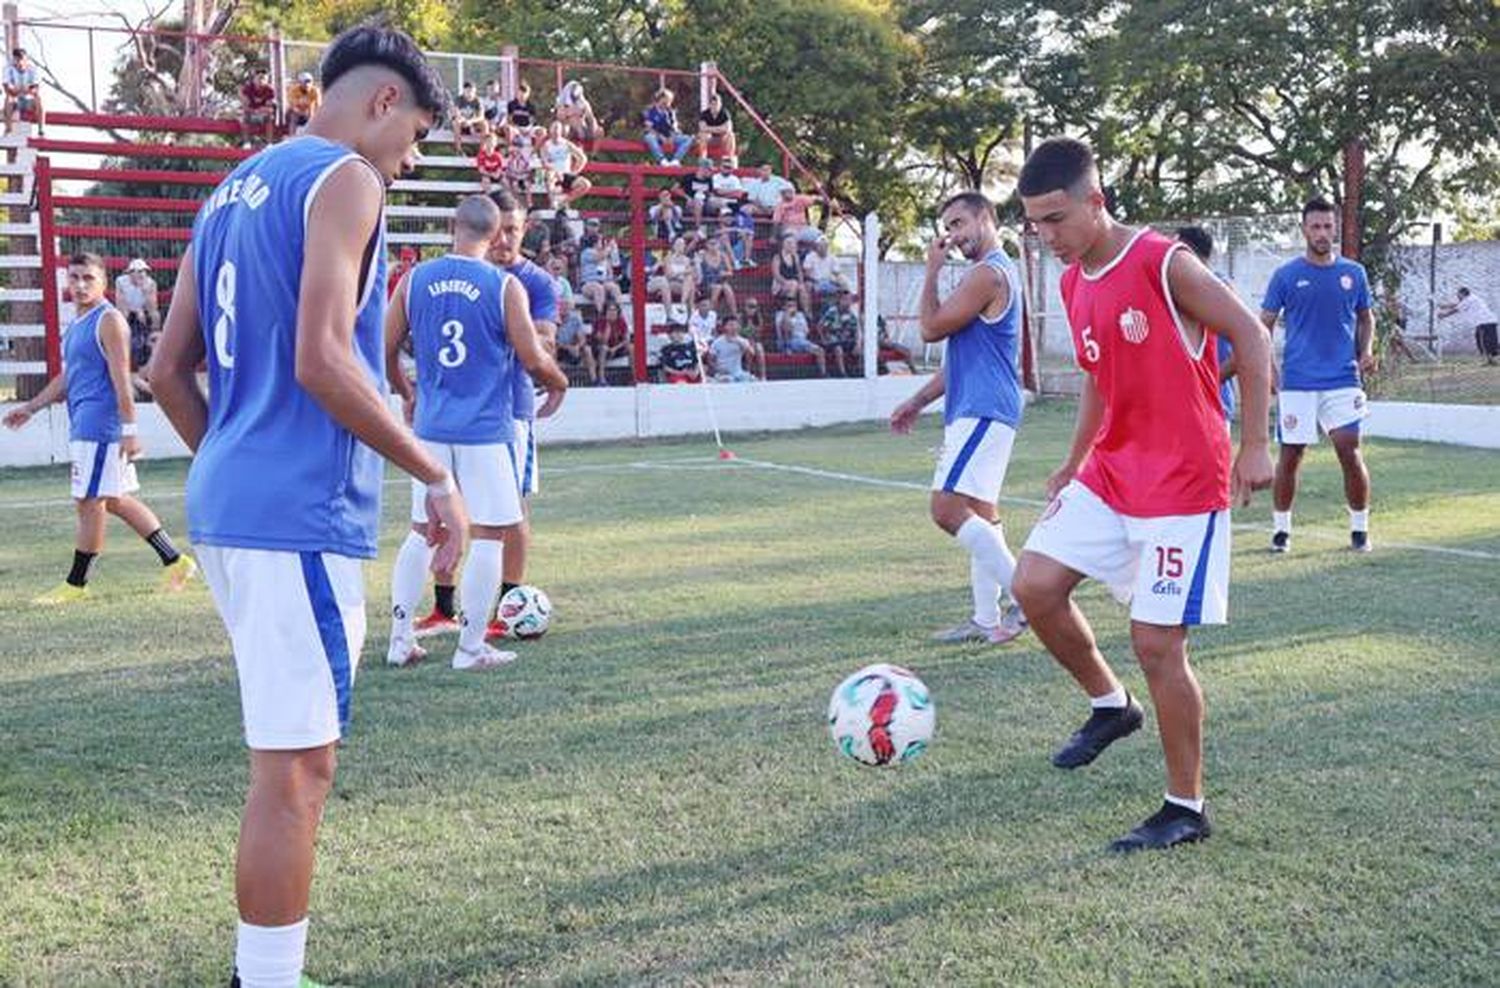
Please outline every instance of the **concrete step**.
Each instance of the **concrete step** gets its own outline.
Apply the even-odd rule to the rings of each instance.
[[[22,207],[31,205],[32,199],[31,191],[29,187],[17,192],[0,192],[0,206],[13,207]]]
[[[40,269],[42,262],[40,256],[32,255],[0,255],[0,269]]]
[[[0,303],[11,302],[41,302],[43,298],[43,290],[39,288],[0,288]]]
[[[15,339],[40,338],[45,335],[45,326],[41,324],[0,324],[0,339]]]
[[[47,365],[45,361],[0,361],[0,376],[43,375],[47,374]]]
[[[34,219],[26,223],[0,223],[0,237],[39,237],[39,222]]]
[[[8,163],[0,163],[0,176],[28,176],[32,175],[34,166],[32,162],[28,161],[19,161]]]

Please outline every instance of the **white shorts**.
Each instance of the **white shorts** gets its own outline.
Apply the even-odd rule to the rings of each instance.
[[[464,499],[471,523],[488,526],[504,526],[519,523],[522,518],[520,499],[517,488],[513,445],[506,443],[471,445],[452,444],[421,440],[429,453],[450,470]],[[411,518],[414,523],[424,523],[428,520],[426,510],[426,485],[414,479],[411,483],[412,499]]]
[[[539,469],[533,421],[516,419],[514,425],[514,437],[512,443],[515,467],[515,482],[523,500],[539,491]]]
[[[1015,437],[1015,429],[996,420],[966,417],[956,419],[945,427],[943,445],[939,451],[931,489],[962,494],[992,504],[998,499],[1006,473]]]
[[[130,494],[140,489],[134,462],[124,457],[117,442],[104,443],[89,441],[71,441],[69,445],[71,457],[71,496],[76,499],[99,497],[108,498]]]
[[[1118,601],[1129,604],[1132,620],[1164,626],[1226,623],[1231,551],[1230,516],[1228,509],[1200,514],[1143,518],[1121,515],[1075,479],[1050,503],[1028,537],[1023,551],[1039,553],[1107,585]]]
[[[1278,401],[1278,442],[1289,445],[1312,445],[1317,443],[1319,426],[1325,434],[1349,426],[1355,426],[1369,414],[1365,392],[1358,386],[1320,391],[1280,391]]]
[[[362,560],[330,553],[284,551],[195,544],[196,557],[230,637],[239,679],[246,744],[255,750],[295,750],[320,747],[338,740],[347,728],[354,679],[366,631]]]

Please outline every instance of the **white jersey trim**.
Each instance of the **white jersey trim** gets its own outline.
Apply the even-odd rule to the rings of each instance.
[[[975,267],[985,267],[995,271],[999,274],[1007,285],[1008,293],[1007,305],[1000,314],[993,318],[986,317],[982,309],[976,318],[989,325],[996,325],[1004,321],[1011,313],[1017,304],[1018,286],[1013,264],[994,262],[990,260],[991,255],[986,255],[986,258],[977,263]],[[1003,252],[1003,248],[997,248],[997,252]]]
[[[1171,315],[1180,341],[1189,358],[1195,362],[1201,359],[1205,351],[1209,333],[1206,328],[1200,326],[1201,336],[1195,353],[1180,313],[1177,308],[1170,289],[1168,271],[1172,258],[1177,251],[1186,249],[1185,245],[1179,242],[1173,242],[1164,255],[1160,271],[1161,286],[1168,309]]]
[[[1096,272],[1090,273],[1080,262],[1079,267],[1080,276],[1084,279],[1090,281],[1096,281],[1104,277],[1128,256],[1138,240],[1148,232],[1149,228],[1143,227],[1136,231],[1122,249],[1109,261]]]

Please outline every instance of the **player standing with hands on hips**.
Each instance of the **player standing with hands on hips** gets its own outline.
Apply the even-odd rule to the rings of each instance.
[[[302,135],[271,147],[242,162],[199,209],[152,370],[153,391],[177,431],[196,454],[188,476],[187,505],[192,540],[233,645],[251,770],[238,847],[235,882],[239,916],[234,987],[285,988],[301,985],[315,840],[349,715],[354,674],[366,630],[361,562],[376,555],[384,456],[427,487],[429,528],[441,564],[453,565],[469,525],[453,477],[392,414],[382,393],[386,266],[384,235],[385,187],[415,164],[418,142],[446,110],[446,87],[408,35],[368,24],[348,30],[330,42],[319,67],[325,98]],[[195,380],[198,364],[207,363],[207,401]]]
[[[1267,432],[1270,378],[1269,342],[1255,316],[1185,246],[1152,231],[1124,226],[1109,216],[1092,151],[1080,141],[1056,137],[1040,144],[1024,163],[1018,184],[1023,209],[1044,243],[1067,266],[1060,284],[1083,382],[1074,437],[1066,461],[1047,481],[1050,502],[1024,545],[1013,591],[1039,639],[1089,696],[1091,716],[1053,756],[1054,765],[1068,770],[1091,763],[1108,745],[1140,728],[1145,714],[1103,659],[1088,623],[1071,596],[1084,578],[1098,579],[1130,607],[1132,645],[1151,692],[1167,769],[1167,794],[1160,810],[1110,846],[1114,852],[1166,847],[1209,837],[1211,826],[1202,791],[1202,694],[1187,657],[1188,628],[1226,622],[1230,564],[1230,504],[1248,504],[1251,491],[1269,486],[1272,475]],[[1237,357],[1241,391],[1241,447],[1234,461],[1220,403],[1216,349],[1205,326],[1229,337]]]
[[[944,442],[933,477],[930,507],[932,520],[967,550],[971,558],[972,617],[954,627],[933,636],[943,642],[977,641],[1004,644],[1024,632],[1027,620],[1014,604],[1001,613],[999,596],[1009,592],[1016,561],[1005,541],[996,508],[1024,405],[1017,368],[1021,307],[1019,281],[1014,265],[1000,246],[993,204],[978,192],[963,192],[947,200],[938,213],[943,233],[929,244],[920,308],[920,325],[924,342],[947,341],[943,370],[891,413],[891,428],[898,433],[908,433],[924,407],[944,396]],[[972,265],[948,299],[938,300],[937,282],[949,253],[956,248]]]
[[[1317,443],[1319,427],[1330,437],[1342,469],[1350,526],[1350,549],[1367,553],[1371,547],[1368,535],[1370,480],[1360,449],[1360,421],[1369,413],[1360,375],[1376,368],[1373,350],[1374,326],[1367,275],[1361,264],[1335,254],[1336,214],[1332,203],[1316,197],[1305,204],[1301,219],[1307,252],[1275,270],[1262,303],[1261,322],[1273,332],[1279,314],[1285,315],[1286,331],[1278,405],[1280,450],[1274,481],[1272,553],[1288,552],[1298,473],[1307,445]]]

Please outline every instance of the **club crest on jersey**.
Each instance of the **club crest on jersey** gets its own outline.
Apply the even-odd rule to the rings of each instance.
[[[1119,317],[1119,327],[1122,334],[1127,341],[1133,344],[1141,344],[1146,340],[1149,334],[1149,320],[1143,312],[1133,308],[1128,308]]]
[[[1295,414],[1288,414],[1283,417],[1283,427],[1287,430],[1292,430],[1296,429],[1299,420]]]
[[[1351,275],[1345,274],[1340,276],[1340,286],[1346,291],[1352,290],[1354,286],[1354,281]]]

